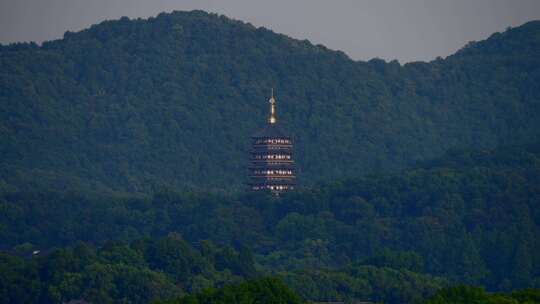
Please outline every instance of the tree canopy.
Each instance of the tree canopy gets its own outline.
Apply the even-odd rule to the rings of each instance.
[[[146,263],[150,269],[159,269],[174,282],[182,282],[183,290],[191,290],[192,286],[213,286],[214,276],[209,278],[198,274],[209,266],[200,265],[201,258],[210,261],[214,271],[229,273],[232,278],[249,279],[261,274],[278,277],[306,300],[330,300],[367,299],[389,303],[415,302],[430,296],[441,288],[457,282],[485,287],[491,291],[509,291],[517,288],[540,287],[540,213],[537,207],[540,201],[540,144],[479,151],[454,150],[441,159],[419,164],[417,168],[395,173],[332,181],[276,197],[266,193],[219,194],[204,192],[165,189],[148,196],[121,193],[96,195],[92,193],[79,192],[7,191],[0,196],[0,243],[11,255],[28,256],[35,250],[47,251],[56,246],[72,246],[80,241],[110,248],[109,239],[131,242],[130,249],[123,254],[107,253],[107,257],[141,265],[141,258],[129,250],[137,250],[150,259]],[[187,243],[161,240],[151,246],[136,240],[166,236],[171,233]],[[15,272],[26,267],[15,265]]]
[[[76,33],[68,32],[59,40],[36,44],[13,44],[0,47],[0,187],[74,188],[107,189],[150,192],[163,186],[229,189],[240,189],[245,179],[250,136],[264,124],[270,87],[276,88],[279,122],[293,135],[301,183],[308,185],[318,181],[409,167],[417,161],[440,156],[450,148],[490,148],[500,145],[529,143],[539,139],[540,89],[540,22],[533,22],[495,34],[484,41],[473,43],[446,59],[402,65],[375,59],[366,62],[352,61],[342,53],[224,17],[199,11],[163,14],[147,19],[107,21]]]

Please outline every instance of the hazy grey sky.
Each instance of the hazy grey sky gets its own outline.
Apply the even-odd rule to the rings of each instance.
[[[263,26],[299,39],[307,39],[316,44],[323,44],[332,49],[342,50],[354,59],[366,60],[376,57],[403,62],[419,60],[431,60],[438,56],[444,57],[454,52],[469,41],[486,39],[493,32],[505,30],[509,26],[516,26],[530,20],[540,19],[540,0],[273,0],[269,1],[249,0],[184,0],[0,0],[0,42],[4,44],[19,41],[40,41],[60,38],[66,30],[75,31],[107,19],[116,19],[122,16],[133,18],[153,16],[163,11],[201,9],[249,22],[257,26]]]

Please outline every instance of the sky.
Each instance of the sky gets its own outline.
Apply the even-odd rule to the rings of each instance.
[[[39,42],[61,38],[66,31],[78,31],[105,20],[117,19],[123,16],[133,18],[154,16],[161,12],[199,9],[224,15],[270,29],[298,39],[307,39],[316,44],[322,44],[331,49],[340,50],[356,60],[368,60],[372,58],[396,59],[403,63],[414,61],[430,61],[439,56],[443,58],[455,52],[468,42],[486,39],[493,33],[503,31],[507,28],[518,26],[530,20],[540,20],[540,0],[275,0],[269,1],[247,0],[54,0],[0,0],[0,43],[5,44],[14,42],[31,41]]]

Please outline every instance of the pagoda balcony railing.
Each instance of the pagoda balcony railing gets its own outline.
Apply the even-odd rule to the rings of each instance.
[[[280,175],[287,176],[294,175],[296,171],[292,168],[281,169],[267,168],[253,168],[255,169],[251,169],[249,173],[253,175]]]
[[[249,170],[248,175],[253,176],[295,176],[297,171],[293,169],[295,168],[289,168],[289,170],[279,170],[282,172],[271,172],[271,170],[263,170],[267,168],[255,168]]]
[[[253,164],[257,163],[274,164],[293,164],[294,162],[293,160],[277,159],[252,159],[251,162]]]
[[[290,138],[288,139],[280,139],[266,138],[256,137],[252,137],[252,143],[256,145],[291,145],[294,143],[293,142]]]
[[[294,162],[294,161],[291,156],[291,158],[264,158],[266,159],[260,158],[255,158],[253,157],[249,160],[254,161],[268,161],[272,162],[273,161],[277,162],[282,161],[287,161]]]
[[[274,180],[276,181],[269,180],[266,180],[262,181],[250,181],[246,184],[249,185],[296,185],[295,181],[293,180]]]
[[[263,156],[268,155],[277,155],[288,156],[292,157],[293,155],[291,150],[291,152],[282,150],[266,150],[262,151],[251,151],[250,153],[252,156],[257,155]]]
[[[268,154],[252,153],[251,158],[251,159],[256,160],[293,160],[293,155],[291,154],[279,154],[279,157],[282,157],[277,159],[278,155],[276,155],[276,158],[269,158]],[[265,157],[267,158],[262,158]]]
[[[284,173],[276,174],[269,174],[267,173],[263,174],[259,174],[251,172],[249,176],[252,177],[293,177],[297,176],[293,173],[289,174],[282,174]]]
[[[266,148],[256,149],[255,148],[250,150],[250,153],[263,153],[267,152],[268,153],[283,152],[288,153],[286,152],[292,153],[293,150],[290,148],[282,148],[284,147],[278,148],[268,148],[264,147]]]
[[[252,147],[257,148],[275,147],[286,148],[291,148],[294,146],[290,144],[253,144]]]
[[[295,173],[292,174],[296,174],[296,167],[292,164],[282,164],[283,166],[276,165],[266,166],[248,166],[247,170],[248,169],[251,173],[252,172],[255,170],[274,169],[282,169],[291,170]]]
[[[252,149],[265,150],[292,150],[293,148],[292,146],[276,145],[251,145]]]
[[[294,178],[297,177],[293,174],[283,174],[279,175],[275,174],[250,174],[249,177],[252,178]]]
[[[267,160],[265,159],[274,160],[292,160],[293,156],[292,154],[282,153],[276,154],[256,153],[252,153],[252,159],[260,159]],[[260,157],[258,158],[254,158],[258,156]]]
[[[271,175],[266,176],[260,175],[256,176],[250,175],[249,177],[254,181],[256,180],[262,182],[269,180],[274,180],[287,181],[296,179],[296,176],[292,175],[283,176]]]

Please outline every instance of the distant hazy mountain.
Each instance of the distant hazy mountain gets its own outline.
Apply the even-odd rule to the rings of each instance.
[[[374,59],[367,62],[353,62],[344,54],[221,16],[195,11],[164,14],[148,19],[107,21],[77,33],[66,33],[63,39],[42,44],[17,44],[0,47],[0,187],[105,187],[133,191],[147,191],[160,185],[241,188],[246,171],[250,135],[265,123],[270,87],[276,88],[279,121],[295,138],[300,181],[305,183],[337,177],[362,175],[372,171],[404,168],[418,161],[437,157],[450,148],[478,148],[533,142],[540,138],[540,22],[536,21],[493,35],[485,41],[469,44],[454,55],[428,63],[401,64]]]

